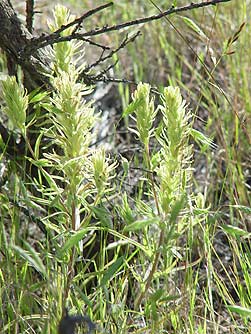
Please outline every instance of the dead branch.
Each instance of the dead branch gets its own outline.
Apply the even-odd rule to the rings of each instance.
[[[26,0],[26,26],[29,32],[32,33],[33,29],[33,25],[34,11],[34,0]]]
[[[59,34],[72,26],[77,25],[77,27],[81,27],[80,26],[85,19],[95,14],[100,11],[113,5],[113,2],[109,2],[109,3],[102,5],[90,10],[82,15],[82,16],[65,25],[62,25],[59,29],[52,33],[55,35],[61,36]],[[46,36],[44,36],[43,35],[42,40],[45,39],[46,41]],[[77,31],[72,32],[74,33]],[[74,29],[76,30],[76,28]]]
[[[64,31],[73,26],[76,25],[76,26],[73,32],[70,36],[63,36],[67,38],[63,41],[68,41],[72,39],[76,39],[83,40],[83,35],[81,39],[81,34],[76,34],[76,32],[80,27],[83,21],[87,18],[95,14],[100,11],[113,5],[113,2],[109,2],[109,3],[102,5],[90,10],[66,25],[62,25],[59,29],[50,34],[42,34],[40,37],[31,39],[29,46],[28,45],[24,51],[26,57],[27,56],[43,46],[38,46],[41,45],[45,42],[51,39],[56,40],[54,39],[60,38],[60,34]],[[74,36],[79,36],[76,38],[71,38]],[[46,45],[51,45],[55,43],[50,43]],[[68,38],[71,37],[70,39]]]
[[[160,13],[159,14],[137,19],[119,24],[110,26],[105,26],[101,28],[96,28],[86,32],[77,34],[77,33],[72,34],[69,36],[59,36],[58,31],[62,32],[67,27],[74,25],[83,20],[83,16],[73,21],[66,26],[62,26],[59,30],[51,34],[45,35],[38,38],[33,38],[23,51],[24,55],[27,56],[31,55],[35,50],[42,48],[46,46],[51,45],[58,43],[75,39],[80,39],[84,37],[96,36],[113,31],[118,31],[125,28],[132,26],[139,25],[152,21],[158,20],[166,16],[176,13],[193,10],[194,9],[212,6],[214,6],[220,3],[230,2],[232,0],[211,0],[211,1],[196,3],[198,4],[192,3],[188,5],[180,7],[172,7],[167,10]],[[103,6],[102,9],[106,8],[114,3],[111,2]]]
[[[105,27],[98,29],[91,30],[87,32],[83,33],[83,36],[96,36],[105,33],[113,31],[117,31],[125,28],[131,26],[143,24],[152,21],[158,20],[166,16],[176,13],[193,10],[194,9],[212,6],[214,6],[217,4],[232,1],[230,0],[210,0],[212,1],[205,2],[201,2],[196,4],[192,3],[189,5],[181,7],[172,7],[165,11],[159,14],[143,18],[141,18],[126,22],[121,24]]]
[[[107,60],[111,58],[114,54],[118,53],[121,49],[125,48],[128,44],[134,42],[137,37],[141,35],[141,33],[139,30],[137,33],[130,37],[129,38],[128,33],[124,39],[117,48],[113,50],[108,54],[105,56],[103,56],[103,52],[97,61],[91,64],[85,68],[84,73],[88,73],[92,68],[96,67]],[[80,76],[81,78],[81,75]]]
[[[90,84],[93,84],[99,81],[103,81],[102,78],[104,78],[108,72],[116,66],[118,62],[118,60],[117,60],[112,64],[110,65],[106,68],[95,75],[91,76],[90,74],[88,77]],[[84,77],[85,73],[82,73],[83,77]]]

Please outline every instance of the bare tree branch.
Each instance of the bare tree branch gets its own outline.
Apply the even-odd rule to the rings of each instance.
[[[93,84],[97,82],[98,81],[104,81],[99,79],[101,79],[105,77],[106,73],[107,73],[113,68],[117,65],[118,61],[117,59],[113,64],[110,65],[106,68],[95,75],[91,76],[90,74],[88,77],[90,84]],[[82,73],[83,77],[84,77],[85,73]]]
[[[75,33],[70,36],[59,36],[58,31],[62,31],[66,29],[67,26],[62,26],[57,32],[37,38],[33,38],[30,43],[24,50],[24,55],[30,55],[36,50],[45,46],[66,41],[69,41],[69,39],[80,39],[86,37],[95,36],[113,31],[117,31],[131,26],[138,25],[152,21],[158,20],[166,16],[176,13],[193,10],[194,9],[212,6],[214,6],[220,3],[230,2],[232,0],[211,0],[211,1],[196,3],[192,3],[188,5],[180,7],[172,7],[167,10],[155,15],[149,16],[150,17],[139,18],[134,20],[111,26],[107,26],[100,28],[96,28],[87,32],[80,34]],[[81,17],[68,24],[68,26],[76,24],[76,20],[81,20]],[[103,6],[109,7],[114,3],[109,3]]]
[[[120,24],[101,28],[92,30],[82,34],[84,35],[82,36],[96,36],[108,32],[120,30],[130,26],[138,25],[152,21],[158,20],[164,17],[172,14],[181,12],[188,11],[199,8],[211,6],[214,6],[219,3],[222,3],[232,1],[230,0],[210,0],[212,1],[205,2],[201,2],[196,4],[192,3],[189,5],[181,7],[172,7],[165,11],[159,14],[137,19]]]
[[[113,5],[113,2],[109,2],[109,3],[102,5],[90,10],[82,15],[82,16],[78,18],[66,25],[61,26],[58,30],[53,33],[58,35],[63,31],[74,25],[78,24],[79,26],[83,21],[83,20],[95,14],[100,11]]]
[[[124,39],[117,48],[113,50],[108,54],[105,56],[103,56],[103,52],[97,61],[91,64],[85,68],[84,73],[86,73],[91,69],[95,67],[104,62],[110,58],[116,53],[117,53],[122,49],[128,45],[129,43],[134,42],[137,37],[141,34],[139,30],[137,33],[130,37],[129,38],[128,33]]]
[[[52,36],[55,38],[60,37],[60,35],[62,32],[75,25],[77,25],[77,26],[74,30],[72,35],[74,35],[82,23],[84,19],[85,19],[95,14],[100,11],[113,5],[113,2],[109,2],[109,3],[102,5],[88,11],[78,18],[77,18],[71,22],[65,25],[62,25],[59,29],[55,31],[51,34],[45,35],[43,35],[38,38],[34,38],[30,41],[33,43],[41,43],[45,41],[47,41],[48,37]]]
[[[34,0],[26,0],[26,26],[29,32],[32,33],[33,29],[33,25],[34,11]]]

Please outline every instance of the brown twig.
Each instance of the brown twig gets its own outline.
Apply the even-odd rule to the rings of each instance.
[[[88,11],[78,18],[67,24],[62,26],[51,34],[44,34],[37,38],[32,38],[29,45],[26,47],[25,52],[24,52],[26,56],[31,54],[36,50],[44,46],[44,43],[48,42],[45,46],[47,45],[51,45],[58,42],[51,42],[60,38],[60,34],[67,29],[75,25],[77,25],[76,26],[73,32],[70,36],[64,36],[66,39],[63,41],[70,41],[68,40],[74,39],[83,39],[84,38],[80,38],[82,34],[76,34],[77,29],[78,30],[84,19],[85,19],[95,14],[100,11],[113,5],[113,2],[109,2],[109,3],[99,6]],[[70,39],[66,38],[71,36],[72,38]],[[75,35],[79,36],[76,38],[74,38]],[[90,42],[89,39],[88,42]]]
[[[54,32],[53,33],[53,34],[60,35],[60,33],[64,31],[70,27],[76,25],[79,27],[83,21],[85,19],[95,14],[100,11],[113,5],[113,2],[109,2],[109,3],[102,5],[92,9],[85,13],[80,17],[69,23],[65,25],[62,25],[59,29]],[[46,36],[43,37],[46,39]]]
[[[95,81],[100,82],[109,83],[107,82],[117,83],[132,84],[136,86],[138,85],[138,82],[137,82],[123,78],[117,78],[104,75],[103,76],[99,76],[99,78]]]
[[[192,3],[189,5],[184,6],[180,7],[172,7],[167,10],[162,12],[159,14],[137,19],[131,21],[125,22],[121,24],[105,27],[98,29],[91,30],[85,33],[83,33],[83,36],[96,36],[108,32],[120,30],[130,26],[138,25],[152,21],[158,20],[164,17],[172,14],[191,10],[204,7],[213,6],[219,3],[222,3],[232,1],[230,0],[210,0],[212,1],[205,2],[201,2],[196,4]]]
[[[180,7],[172,7],[167,10],[162,12],[158,14],[147,17],[141,18],[115,25],[109,26],[105,26],[101,28],[96,28],[91,30],[84,33],[78,34],[75,33],[69,36],[60,36],[60,33],[66,29],[70,26],[77,24],[86,17],[91,15],[100,10],[108,7],[114,4],[111,2],[90,11],[85,14],[79,18],[73,21],[67,25],[63,26],[55,32],[51,34],[42,36],[38,38],[33,38],[30,43],[23,52],[27,56],[31,55],[35,50],[42,48],[46,46],[51,45],[65,41],[68,41],[72,39],[80,39],[86,37],[95,36],[113,31],[117,31],[128,27],[138,25],[152,21],[158,20],[164,17],[172,14],[181,12],[188,11],[199,8],[212,6],[217,4],[232,1],[230,0],[213,0],[206,2],[201,2],[196,4],[192,3],[188,5]]]
[[[81,37],[76,39],[81,40],[93,46],[95,46],[102,49],[103,51],[112,49],[108,46],[103,45],[99,43],[93,41],[87,38]],[[69,37],[69,41],[73,39],[73,38],[70,37],[72,36],[67,36]]]
[[[104,62],[110,58],[116,53],[122,49],[130,43],[135,41],[136,38],[141,34],[139,30],[138,32],[129,38],[128,35],[128,33],[126,36],[117,48],[113,50],[108,54],[105,56],[103,56],[103,52],[97,61],[89,65],[84,71],[86,73],[91,69],[94,67],[95,67],[103,62]]]
[[[33,29],[33,25],[34,11],[34,0],[26,0],[26,26],[29,32],[32,33]]]
[[[115,67],[118,62],[118,60],[114,63],[110,65],[106,68],[95,75],[87,75],[86,73],[82,73],[82,76],[80,76],[80,80],[82,78],[88,78],[89,82],[90,85],[94,84],[98,81],[102,81],[104,80],[99,80],[104,77],[106,73],[110,71],[111,69]],[[85,81],[86,83],[86,80]]]

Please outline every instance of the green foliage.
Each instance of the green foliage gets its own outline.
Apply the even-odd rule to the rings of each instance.
[[[6,104],[3,110],[8,116],[14,127],[20,130],[24,135],[25,131],[26,112],[28,107],[28,97],[27,93],[22,85],[18,84],[15,77],[8,76],[6,80],[2,81],[2,96]]]
[[[14,77],[2,76],[2,109],[8,117],[10,128],[14,128],[18,140],[23,139],[26,153],[21,162],[7,155],[1,138],[1,166],[8,167],[8,181],[0,190],[0,321],[1,333],[33,332],[55,334],[65,305],[71,308],[73,313],[87,313],[96,324],[98,332],[121,333],[220,333],[224,330],[245,333],[249,331],[251,290],[250,269],[251,264],[250,233],[246,227],[251,213],[247,177],[249,168],[243,157],[248,154],[247,139],[239,113],[250,109],[248,62],[240,51],[249,42],[243,35],[248,26],[241,22],[231,34],[223,25],[227,23],[216,10],[214,16],[217,42],[213,37],[210,16],[172,16],[170,21],[187,38],[191,32],[195,38],[188,47],[184,38],[181,44],[164,21],[142,28],[152,36],[154,47],[148,45],[149,39],[140,40],[138,45],[130,45],[128,50],[136,80],[144,82],[155,79],[150,73],[156,73],[158,89],[146,83],[138,84],[130,99],[129,85],[119,87],[122,101],[124,122],[136,138],[127,137],[128,146],[135,139],[139,148],[132,158],[121,156],[121,164],[107,154],[104,145],[95,146],[95,126],[100,119],[90,98],[93,88],[80,81],[79,76],[86,63],[82,42],[70,41],[56,44],[50,49],[52,91],[45,91],[41,87],[29,93]],[[50,31],[55,31],[75,18],[65,6],[56,5],[53,20],[49,24]],[[115,5],[122,10],[112,13],[129,20],[134,13],[128,11],[129,1],[124,0]],[[184,54],[184,47],[190,48],[200,41],[205,44],[196,54]],[[227,92],[229,85],[235,98],[235,113],[231,114]],[[214,78],[220,68],[220,73],[228,78],[227,86],[220,86]],[[217,243],[219,233],[228,241],[223,244],[226,255]],[[229,325],[221,324],[221,312],[229,313]],[[236,4],[234,14],[245,14],[244,5]],[[224,16],[230,20],[229,30],[233,23],[230,5]],[[73,26],[60,34],[67,37],[75,30]],[[146,11],[148,4],[135,5],[137,10]],[[196,122],[205,117],[202,131]],[[222,42],[222,53],[214,46]],[[36,223],[43,226],[43,233],[36,228]],[[105,24],[106,17],[100,17],[100,25]],[[230,265],[225,259],[231,253]],[[163,0],[157,6],[167,6]],[[182,96],[190,100],[189,107]],[[199,59],[198,64],[192,61],[193,57]],[[115,70],[123,70],[117,64]],[[136,171],[132,181],[132,171]],[[244,125],[249,128],[248,120]]]
[[[161,164],[157,168],[157,174],[160,180],[159,194],[161,207],[164,213],[167,214],[170,210],[173,201],[176,201],[183,197],[187,190],[191,172],[191,148],[188,144],[189,122],[190,114],[186,114],[185,103],[182,98],[178,87],[168,87],[164,89],[163,99],[162,97],[163,105],[159,107],[163,115],[163,125],[161,133],[158,139],[161,146],[160,155]]]
[[[153,131],[152,126],[156,115],[156,111],[154,109],[154,100],[151,98],[150,100],[150,85],[146,84],[139,84],[133,96],[133,103],[127,109],[124,113],[124,115],[134,112],[136,116],[135,121],[136,119],[136,129],[130,129],[136,133],[140,140],[145,146],[149,146],[149,141]]]
[[[72,62],[74,57],[78,52],[80,47],[83,46],[80,42],[71,41],[67,42],[58,43],[53,46],[53,52],[55,60],[53,66],[55,71],[63,71],[67,73],[70,73],[72,66]],[[65,25],[69,23],[75,19],[75,16],[70,14],[70,11],[64,6],[60,5],[56,5],[54,12],[54,22],[48,22],[49,27],[52,33],[58,29],[63,25]],[[61,36],[67,36],[71,34],[75,26],[73,26],[61,32]],[[75,58],[73,62],[76,62]],[[83,52],[83,49],[80,51]]]

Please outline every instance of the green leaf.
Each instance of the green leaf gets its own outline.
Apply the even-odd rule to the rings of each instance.
[[[238,227],[230,225],[229,225],[226,224],[221,227],[227,234],[231,234],[230,235],[235,237],[250,236],[250,235],[251,234],[246,231]]]
[[[101,280],[100,285],[103,286],[110,280],[119,269],[122,265],[124,261],[124,257],[122,256],[121,256],[111,265],[104,275]]]
[[[246,206],[240,205],[231,205],[232,208],[235,208],[245,213],[250,214],[251,214],[251,208]]]
[[[90,206],[91,211],[95,214],[96,218],[100,220],[101,224],[101,226],[106,227],[112,228],[113,227],[113,223],[111,218],[112,214],[103,206],[97,207],[99,206]]]
[[[28,243],[24,241],[24,245],[26,246],[27,250],[15,245],[11,245],[11,248],[20,256],[28,262],[28,264],[45,277],[47,277],[46,269],[39,255]]]
[[[196,208],[196,207],[193,209],[193,213],[196,215],[205,215],[209,213],[209,208]]]
[[[165,289],[160,289],[156,290],[153,294],[150,295],[149,300],[155,302],[156,302],[163,297],[166,293],[167,292],[163,290]]]
[[[142,97],[141,99],[137,99],[128,105],[128,106],[124,111],[122,115],[122,117],[124,117],[128,116],[128,115],[133,113],[144,101],[144,100]]]
[[[231,312],[237,313],[238,314],[244,317],[250,317],[251,315],[251,309],[236,305],[227,305],[227,309]]]
[[[209,146],[212,149],[216,149],[217,147],[216,143],[215,145],[212,139],[206,136],[206,135],[199,131],[194,129],[190,129],[190,133],[193,138],[197,143],[203,151],[207,150]]]
[[[186,202],[186,196],[182,196],[182,198],[174,203],[174,205],[173,205],[170,217],[170,223],[174,223],[176,220],[181,210],[183,209]]]
[[[37,161],[39,158],[39,152],[41,140],[44,134],[44,133],[42,130],[38,137],[36,141],[34,152],[34,156]]]
[[[39,92],[40,88],[38,88],[34,90],[29,94],[29,103],[36,103],[42,101],[47,95],[48,97],[48,92]]]
[[[28,157],[27,156],[27,160],[31,162],[31,163],[37,167],[51,167],[52,165],[52,163],[47,159],[43,158],[35,160],[35,159]],[[39,145],[39,137],[38,139],[38,143],[36,143],[36,155],[38,155],[39,152],[38,151],[39,147],[37,145]]]
[[[184,16],[180,16],[187,26],[195,32],[202,38],[205,40],[208,40],[208,38],[204,32],[202,30],[193,20],[189,18]]]
[[[151,158],[151,162],[152,170],[155,170],[156,167],[159,166],[160,162],[162,158],[161,156],[161,152],[159,150],[157,153],[153,154]]]
[[[160,222],[160,218],[158,217],[153,217],[151,218],[142,220],[138,220],[126,226],[124,229],[125,232],[132,231],[134,231],[142,229],[152,224],[158,224]]]
[[[63,247],[58,250],[57,255],[58,257],[62,258],[65,253],[75,246],[77,246],[80,241],[82,240],[85,235],[87,231],[87,229],[85,228],[78,231],[74,232],[74,234],[68,238],[68,239],[63,246]]]
[[[91,300],[84,294],[82,288],[81,288],[77,285],[75,285],[74,288],[80,296],[81,298],[84,302],[89,308],[93,308],[93,304]]]
[[[121,164],[123,168],[125,175],[128,175],[129,168],[130,166],[129,162],[125,157],[121,156]]]

